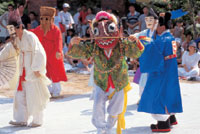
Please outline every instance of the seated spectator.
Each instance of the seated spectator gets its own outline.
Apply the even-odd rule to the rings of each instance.
[[[86,5],[82,5],[82,7],[79,18],[79,21],[81,25],[81,31],[82,29],[81,34],[81,36],[85,36],[86,29],[87,27],[87,22],[86,17],[88,14]]]
[[[198,51],[199,54],[200,52],[200,40],[197,45]],[[198,64],[198,65],[200,69],[200,60]],[[199,73],[199,75],[200,75],[200,74]]]
[[[75,32],[76,34],[80,34],[81,30],[81,28],[80,24],[79,19],[81,8],[78,8],[77,11],[73,17],[74,21],[74,26]]]
[[[9,4],[8,7],[8,11],[7,11],[3,14],[0,16],[0,24],[3,28],[7,29],[6,26],[8,23],[8,21],[9,13],[13,11],[14,9],[13,5],[11,4]],[[3,24],[3,21],[7,22],[6,23],[6,25]]]
[[[112,8],[110,7],[106,7],[105,11],[109,13],[112,13]]]
[[[86,19],[87,26],[90,26],[88,25],[89,21],[92,21],[95,17],[95,15],[92,8],[90,6],[87,10],[87,14]]]
[[[188,48],[188,46],[190,42],[192,39],[192,33],[190,32],[189,31],[186,35],[186,39],[183,43],[182,41],[182,45],[181,45],[183,48],[185,52]]]
[[[199,53],[200,53],[200,40],[197,44],[197,48]]]
[[[143,13],[144,14],[140,15],[139,20],[139,30],[142,31],[146,29],[146,26],[145,17],[148,16],[149,12],[149,10],[147,6],[146,6],[144,7],[143,8]]]
[[[135,8],[133,4],[132,3],[129,7],[129,12],[127,16],[127,20],[126,23],[128,27],[128,33],[130,34],[134,34],[134,30],[137,29],[139,29],[139,20],[138,19],[140,15],[141,14],[136,11],[135,12]]]
[[[180,42],[181,44],[181,39],[179,38],[175,38],[176,43],[177,47],[177,53],[176,51],[177,57],[177,61],[178,65],[181,64],[182,60],[182,57],[184,50],[181,45]]]
[[[70,42],[72,37],[74,37],[75,32],[74,29],[68,29],[67,33],[66,42],[67,46],[68,46]]]
[[[14,6],[11,4],[9,4],[8,7],[8,11],[7,11],[3,14],[0,16],[0,26],[2,26],[5,30],[6,28],[6,31],[5,36],[9,36],[6,26],[8,25],[8,21],[9,13],[13,11],[14,10]],[[4,22],[5,22],[5,23],[4,24]]]
[[[63,6],[63,11],[61,11],[57,14],[60,15],[62,19],[64,19],[65,24],[64,24],[66,28],[66,30],[74,28],[73,27],[74,21],[70,12],[69,13],[70,5],[68,3],[64,3]]]
[[[29,17],[31,21],[31,29],[33,29],[37,27],[38,25],[38,21],[36,19],[37,16],[35,12],[31,11],[29,14]]]
[[[199,75],[199,72],[198,63],[200,59],[200,53],[198,53],[196,47],[196,43],[193,41],[192,40],[189,44],[188,51],[184,52],[183,56],[182,57],[182,66],[183,66],[182,68],[178,68],[178,73],[180,77],[181,75],[181,77],[186,79],[193,78],[194,78]]]
[[[181,38],[182,37],[184,33],[183,23],[180,19],[176,24],[175,28],[174,26],[173,36],[176,38]]]
[[[24,11],[26,7],[26,4],[20,3],[18,6],[19,13],[21,17],[22,22],[24,25],[26,29],[31,29],[31,21],[28,15],[25,14]]]
[[[68,63],[74,67],[77,65],[73,62],[74,60],[67,55],[68,50],[68,46],[72,37],[74,37],[74,33],[75,33],[73,29],[68,29],[67,34],[67,36],[65,40],[66,40],[66,44],[63,49],[63,52],[65,56],[64,56]]]
[[[62,19],[61,15],[59,14],[59,10],[56,6],[55,9],[56,7],[56,13],[54,19],[54,24],[58,27],[60,28],[60,23],[64,24],[66,24],[61,21],[65,19]]]

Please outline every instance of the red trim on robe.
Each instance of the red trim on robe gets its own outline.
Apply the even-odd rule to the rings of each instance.
[[[109,75],[108,78],[108,83],[107,87],[106,92],[109,92],[109,88],[115,88],[111,75]]]
[[[142,51],[144,50],[144,46],[143,45],[140,41],[139,39],[137,42],[137,46],[141,52]]]
[[[23,72],[21,76],[20,75],[19,84],[17,90],[18,91],[23,91],[22,84],[23,81],[25,81],[25,68],[23,68]]]

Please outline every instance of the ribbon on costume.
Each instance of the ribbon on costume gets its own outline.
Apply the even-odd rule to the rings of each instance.
[[[126,111],[127,105],[127,92],[131,90],[132,88],[129,82],[128,85],[123,89],[124,93],[124,103],[123,112],[120,114],[118,116],[117,131],[116,129],[117,133],[118,134],[122,134],[122,130],[120,129],[125,129],[125,117],[124,116]]]

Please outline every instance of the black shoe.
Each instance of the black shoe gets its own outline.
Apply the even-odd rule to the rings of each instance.
[[[170,132],[171,131],[170,127],[170,123],[168,119],[167,121],[158,121],[158,123],[156,124],[152,124],[151,127],[152,132]]]
[[[191,77],[187,80],[190,81],[196,81],[196,77]]]
[[[177,125],[178,123],[176,119],[175,115],[171,115],[168,120],[170,121],[170,125]]]

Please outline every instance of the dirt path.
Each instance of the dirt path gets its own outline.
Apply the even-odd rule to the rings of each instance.
[[[88,92],[92,90],[92,89],[93,88],[88,86],[88,81],[90,76],[89,75],[85,75],[74,73],[67,73],[68,81],[66,82],[61,82],[62,89],[61,93],[61,97],[67,97],[73,95],[82,94]],[[11,99],[14,95],[14,90],[8,89],[1,89],[0,91],[0,95],[3,96],[10,97]]]

